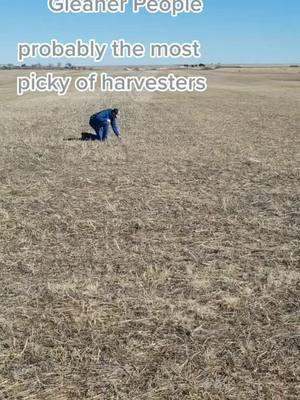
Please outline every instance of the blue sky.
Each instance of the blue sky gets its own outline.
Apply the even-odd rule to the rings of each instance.
[[[203,14],[182,14],[175,18],[165,14],[151,14],[144,12],[137,14],[133,14],[129,11],[125,14],[54,14],[49,11],[47,5],[47,0],[0,0],[0,34],[1,44],[0,63],[16,63],[16,50],[18,42],[47,42],[52,39],[56,39],[64,43],[74,41],[80,38],[84,40],[94,39],[98,42],[110,42],[114,39],[123,38],[130,42],[143,42],[146,46],[151,42],[189,42],[196,39],[202,43],[202,57],[198,62],[245,63],[300,63],[300,0],[204,0],[205,8]],[[150,60],[146,58],[142,60],[114,60],[108,55],[101,64],[147,64]],[[157,64],[170,63],[178,63],[183,60],[167,60],[163,62],[158,59]],[[78,64],[93,64],[92,61],[79,61]],[[29,64],[40,60],[26,60]],[[55,59],[55,63],[67,61]],[[78,60],[69,60],[75,64]]]

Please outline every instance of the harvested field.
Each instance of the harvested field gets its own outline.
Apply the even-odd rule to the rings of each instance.
[[[32,94],[17,99],[15,93],[16,71],[1,71],[0,221],[1,275],[0,302],[0,400],[296,400],[300,397],[299,331],[299,194],[300,68],[203,71],[181,71],[176,74],[203,74],[208,77],[209,89],[205,94],[189,93],[91,94],[85,95],[72,92],[62,99],[53,95]],[[62,140],[88,130],[88,118],[95,111],[115,105],[121,109],[120,125],[127,151],[111,135],[107,144]],[[150,75],[166,73],[161,71],[149,71]]]

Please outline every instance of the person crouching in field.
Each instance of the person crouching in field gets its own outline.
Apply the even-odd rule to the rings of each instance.
[[[103,110],[97,113],[92,115],[89,122],[90,125],[94,130],[96,134],[82,133],[82,140],[98,140],[103,142],[107,140],[109,128],[110,123],[112,128],[116,136],[120,139],[120,130],[117,125],[116,121],[119,110],[115,108],[113,109],[109,109]]]

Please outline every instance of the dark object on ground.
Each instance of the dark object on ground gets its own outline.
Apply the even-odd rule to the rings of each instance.
[[[73,137],[62,139],[65,141],[84,141],[93,140],[91,141],[97,140],[97,136],[94,134],[86,132],[82,132],[81,134],[81,138],[77,138]]]
[[[89,133],[85,132],[82,132],[81,135],[81,140],[85,140],[83,141],[90,140],[96,140],[98,139],[96,135],[94,134]]]

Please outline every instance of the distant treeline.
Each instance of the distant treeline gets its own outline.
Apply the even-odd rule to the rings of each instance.
[[[60,63],[56,65],[52,64],[44,65],[40,64],[34,64],[30,65],[24,64],[20,65],[8,64],[4,64],[0,65],[0,69],[3,70],[24,69],[33,70],[31,69],[52,70],[85,70],[89,69],[88,67],[80,66],[75,66],[70,63],[68,63],[64,65],[60,64]]]

